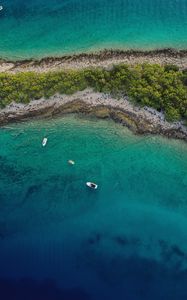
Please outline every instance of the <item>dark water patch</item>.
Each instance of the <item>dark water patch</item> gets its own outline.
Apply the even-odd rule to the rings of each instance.
[[[120,246],[140,246],[141,242],[139,238],[135,237],[129,237],[125,235],[120,235],[116,236],[112,239]]]
[[[40,192],[42,188],[42,184],[34,184],[28,187],[24,197],[23,200],[20,205],[22,205],[27,201],[28,201],[29,198],[32,197],[36,196],[37,197]]]
[[[13,181],[15,182],[19,177],[18,175],[20,175],[18,171],[16,169],[15,165],[7,161],[6,158],[0,157],[0,163],[1,175],[0,173],[1,179],[5,178],[9,178]]]
[[[186,257],[185,251],[184,253],[177,245],[174,245],[170,248],[172,248],[173,253],[179,257]]]
[[[116,236],[114,239],[114,240],[117,244],[121,246],[125,246],[129,244],[129,241],[127,237],[123,236]]]
[[[175,265],[176,267],[176,269],[183,270],[181,269],[187,268],[187,253],[181,249],[178,245],[170,245],[165,241],[161,240],[159,241],[160,251],[160,256],[163,262],[169,266],[171,266]]]
[[[16,164],[16,162],[14,163],[8,160],[6,157],[0,156],[0,171],[1,169],[0,176],[0,180],[3,181],[3,180],[7,181],[7,180],[11,182],[11,184],[22,180],[24,177],[32,173],[32,169],[28,167],[20,168]]]
[[[187,276],[187,270],[180,271],[177,265],[169,268],[163,263],[151,258],[141,257],[137,255],[128,257],[121,255],[113,255],[109,256],[107,253],[91,250],[82,261],[88,267],[97,274],[98,277],[107,284],[115,289],[119,287],[121,292],[118,296],[119,299],[138,300],[158,300],[169,299],[176,300],[180,299],[184,300],[187,296],[187,288],[186,284]]]
[[[38,193],[41,189],[41,185],[31,185],[27,190],[25,197],[26,198],[30,197],[31,196],[35,193]]]
[[[97,245],[100,241],[101,243],[102,238],[103,240],[103,235],[101,233],[97,232],[95,233],[94,233],[91,235],[90,236],[87,240],[87,243],[90,245]]]
[[[46,179],[42,180],[37,180],[37,184],[36,181],[32,184],[26,187],[26,189],[23,196],[19,194],[15,195],[14,196],[15,200],[17,195],[19,199],[19,201],[14,201],[14,209],[20,208],[24,205],[29,205],[31,199],[32,200],[33,208],[35,204],[40,198],[40,205],[42,201],[42,199],[45,200],[45,207],[41,205],[41,208],[44,212],[46,209],[46,207],[50,207],[51,205],[55,203],[57,204],[57,202],[62,200],[57,197],[57,195],[61,194],[62,195],[66,187],[66,185],[74,179],[73,176],[59,176],[55,175],[57,176],[51,176]],[[19,172],[15,170],[15,177],[21,179]],[[25,173],[25,178],[29,180],[28,174],[29,176],[29,171]],[[48,196],[46,199],[46,195]]]
[[[32,200],[35,199],[37,200],[42,188],[42,184],[34,184],[30,186],[29,186],[26,191],[24,196],[22,197],[20,197],[20,202],[15,204],[14,209],[18,209],[18,208],[20,209],[23,205],[28,204],[29,200],[32,199]]]
[[[129,237],[126,235],[118,235],[113,237],[108,234],[101,232],[95,232],[91,234],[90,235],[86,240],[86,244],[97,247],[102,242],[109,242],[115,249],[116,245],[122,247],[137,247],[142,245],[140,244],[142,244],[140,239],[135,237]],[[115,245],[113,243],[114,241]]]
[[[12,279],[8,279],[0,278],[0,287],[1,299],[6,300],[87,300],[91,299],[89,295],[80,288],[64,289],[58,287],[55,281],[50,279],[42,281],[38,281],[34,279],[30,278],[25,278],[18,280]]]

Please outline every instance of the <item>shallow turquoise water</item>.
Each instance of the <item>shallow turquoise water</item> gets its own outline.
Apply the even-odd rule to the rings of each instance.
[[[0,13],[0,26],[1,30],[0,39],[0,56],[6,58],[12,58],[16,59],[23,58],[48,56],[49,55],[61,55],[67,53],[72,53],[107,48],[128,48],[148,49],[168,47],[181,48],[187,48],[187,0],[92,0],[34,0],[30,1],[16,0],[1,0],[0,3],[4,8]]]
[[[159,299],[187,299],[187,257],[187,147],[185,143],[152,136],[143,137],[135,136],[125,128],[112,122],[84,119],[73,116],[69,116],[53,120],[37,121],[8,126],[0,131],[0,290],[3,300],[12,299],[42,300],[73,299],[126,299],[130,300]],[[98,182],[99,188],[95,191],[90,190],[84,185],[88,180]],[[43,136],[48,136],[48,145],[43,149],[41,143]],[[73,167],[66,163],[68,159],[74,159],[76,163]]]

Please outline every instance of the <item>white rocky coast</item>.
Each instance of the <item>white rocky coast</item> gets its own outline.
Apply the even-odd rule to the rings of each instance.
[[[98,93],[88,89],[71,95],[63,95],[57,94],[48,99],[33,100],[28,104],[22,104],[12,103],[4,109],[0,110],[0,123],[2,126],[11,122],[21,121],[32,118],[51,117],[55,115],[71,113],[79,113],[102,118],[110,118],[128,127],[136,133],[143,134],[160,134],[166,136],[186,140],[187,142],[187,128],[180,123],[168,123],[164,118],[163,114],[147,107],[141,108],[132,104],[127,97],[116,99],[107,94]]]

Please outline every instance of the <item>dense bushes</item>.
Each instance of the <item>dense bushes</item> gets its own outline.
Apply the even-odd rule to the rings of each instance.
[[[48,98],[58,92],[59,93],[71,94],[77,91],[83,90],[87,87],[92,87],[97,91],[110,93],[116,96],[120,96],[125,94],[129,96],[131,100],[140,105],[153,107],[159,111],[164,111],[168,120],[177,120],[182,118],[187,119],[187,71],[179,72],[178,66],[170,65],[165,66],[145,64],[133,66],[129,66],[122,64],[114,66],[111,70],[107,70],[100,68],[93,68],[75,71],[60,71],[56,72],[40,73],[29,72],[13,74],[0,73],[0,106],[4,107],[12,101],[26,103],[33,99],[38,99],[42,97]]]

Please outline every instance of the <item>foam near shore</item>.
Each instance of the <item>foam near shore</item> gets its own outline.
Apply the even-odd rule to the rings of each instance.
[[[134,133],[143,134],[160,134],[169,137],[187,140],[187,128],[179,123],[169,123],[164,119],[164,115],[152,109],[146,107],[142,108],[133,105],[126,96],[126,98],[117,99],[113,98],[109,95],[94,92],[89,89],[70,95],[61,95],[57,94],[48,99],[33,100],[28,104],[21,104],[13,103],[0,111],[0,124],[3,125],[13,122],[26,120],[31,118],[50,117],[56,115],[72,113],[79,113],[100,118],[109,118],[126,126],[131,129]]]

